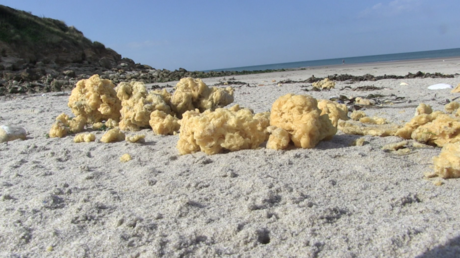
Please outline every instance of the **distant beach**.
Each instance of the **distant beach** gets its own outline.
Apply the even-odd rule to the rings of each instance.
[[[460,57],[460,48],[453,49],[448,49],[425,51],[411,52],[390,54],[350,57],[344,57],[338,58],[317,60],[293,62],[282,63],[239,67],[208,70],[205,71],[255,71],[289,69],[317,67],[340,65],[359,64],[371,63],[390,62],[399,61],[416,60],[439,59],[444,59],[456,57]]]

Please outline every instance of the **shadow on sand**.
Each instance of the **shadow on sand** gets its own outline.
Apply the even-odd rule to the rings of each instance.
[[[456,258],[460,257],[460,236],[457,236],[449,241],[446,245],[441,245],[436,247],[431,250],[429,250],[422,254],[416,257],[417,258]]]

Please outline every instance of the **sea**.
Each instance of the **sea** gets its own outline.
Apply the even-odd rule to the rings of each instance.
[[[364,56],[335,58],[331,59],[316,60],[293,62],[272,64],[249,66],[220,69],[208,70],[209,71],[256,71],[288,69],[305,68],[311,67],[326,66],[345,64],[356,64],[380,62],[400,61],[409,60],[415,60],[439,58],[460,57],[460,48],[456,48],[452,49],[448,49],[425,51],[390,54]]]

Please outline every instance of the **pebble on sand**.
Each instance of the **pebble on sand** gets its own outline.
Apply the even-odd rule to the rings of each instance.
[[[2,125],[1,127],[0,125],[0,142],[5,142],[12,141],[18,139],[20,139],[25,140],[26,138],[27,133],[25,129],[21,127],[18,127],[6,125]]]

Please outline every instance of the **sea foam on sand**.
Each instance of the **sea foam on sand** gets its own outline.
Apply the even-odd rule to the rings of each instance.
[[[74,143],[73,136],[51,138],[45,137],[56,116],[68,110],[67,103],[70,93],[49,93],[42,95],[11,95],[3,97],[0,103],[0,123],[26,128],[28,138],[0,144],[0,256],[99,257],[103,256],[144,257],[206,257],[225,256],[262,257],[455,257],[459,254],[460,222],[457,218],[460,211],[460,179],[443,180],[443,185],[437,186],[423,176],[425,172],[433,170],[432,157],[439,155],[441,148],[411,148],[408,154],[383,151],[382,146],[402,141],[399,137],[364,137],[363,146],[351,146],[354,141],[363,137],[338,132],[330,141],[321,142],[313,149],[291,148],[281,151],[264,148],[211,155],[200,153],[180,155],[176,147],[179,135],[159,136],[146,129],[139,132],[146,135],[143,143],[118,142],[109,144],[99,142],[104,132],[95,130],[96,142]],[[445,61],[407,62],[332,67],[240,76],[234,78],[250,85],[235,87],[234,103],[258,113],[269,111],[274,100],[288,93],[310,95],[317,99],[329,99],[336,96],[365,97],[370,94],[380,94],[395,101],[391,104],[371,106],[361,109],[370,117],[381,117],[393,123],[402,125],[411,119],[419,103],[423,102],[436,110],[443,110],[446,101],[459,96],[448,89],[432,91],[426,88],[430,85],[444,83],[457,86],[460,77],[441,79],[436,78],[347,82],[336,82],[335,88],[328,91],[303,91],[312,87],[306,83],[277,84],[283,80],[304,80],[312,76],[321,77],[334,74],[373,75],[393,74],[402,75],[419,71],[453,73],[458,72],[458,58]],[[381,89],[371,91],[353,91],[357,87],[372,85]],[[210,86],[230,78],[211,78],[203,81]],[[127,153],[132,159],[122,163],[119,158]]]

